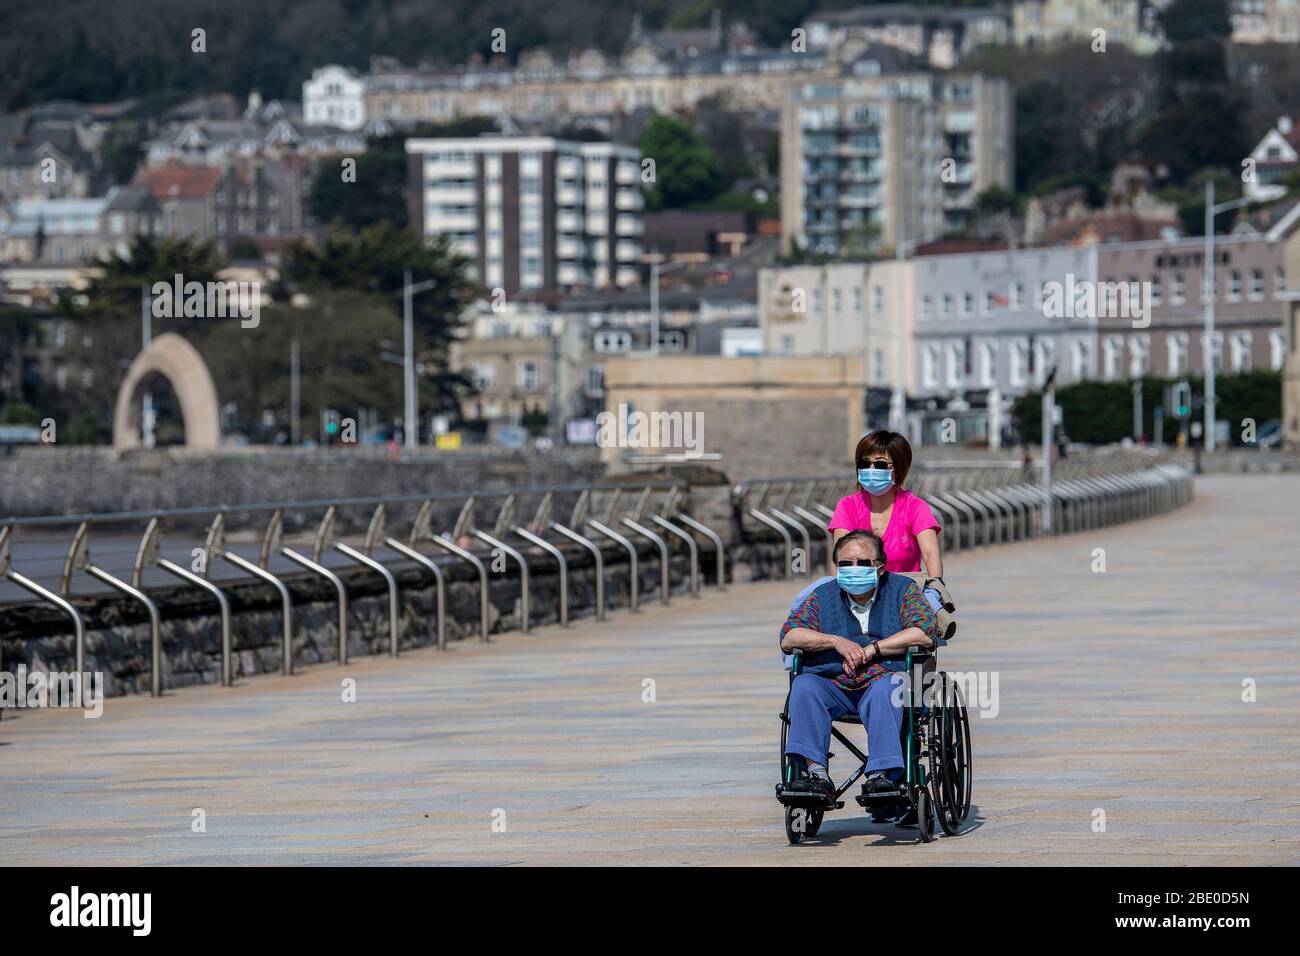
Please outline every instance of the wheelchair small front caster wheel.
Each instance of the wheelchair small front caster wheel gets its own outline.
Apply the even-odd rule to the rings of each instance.
[[[805,837],[815,837],[820,827],[824,812],[820,810],[811,810],[801,807],[785,807],[785,829],[788,841],[792,846],[797,844]]]
[[[933,809],[928,787],[920,786],[914,791],[914,803],[917,816],[917,826],[921,840],[926,843],[933,842],[935,838],[934,829]]]

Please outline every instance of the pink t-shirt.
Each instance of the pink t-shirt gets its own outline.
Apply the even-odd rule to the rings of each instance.
[[[940,531],[941,527],[929,506],[923,499],[903,489],[897,489],[890,520],[882,537],[887,555],[886,570],[905,573],[921,571],[921,554],[917,538],[922,531],[933,529]],[[868,493],[861,491],[841,498],[827,529],[871,530],[871,513]]]

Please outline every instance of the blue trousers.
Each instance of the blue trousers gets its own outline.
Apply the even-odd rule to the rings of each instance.
[[[856,710],[866,730],[868,741],[867,772],[904,768],[901,733],[904,716],[901,697],[898,707],[892,701],[895,686],[904,679],[904,675],[891,673],[875,679],[864,691],[846,691],[829,678],[806,673],[795,676],[790,692],[789,711],[790,724],[786,752],[817,763],[825,764],[834,719]]]

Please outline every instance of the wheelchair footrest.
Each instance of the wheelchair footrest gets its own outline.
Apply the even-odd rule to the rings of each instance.
[[[785,806],[815,810],[835,810],[842,809],[844,805],[843,801],[830,800],[823,796],[817,794],[799,791],[787,791],[782,783],[775,787],[777,800]]]
[[[910,798],[905,785],[904,785],[898,787],[892,792],[875,793],[870,795],[863,793],[858,794],[855,799],[860,806],[867,808]]]

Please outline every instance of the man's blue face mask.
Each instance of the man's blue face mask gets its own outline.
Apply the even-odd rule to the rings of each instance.
[[[860,486],[871,495],[882,495],[891,489],[894,485],[893,473],[892,469],[880,469],[867,468],[858,470],[857,476]]]
[[[837,567],[837,581],[840,587],[848,593],[858,595],[866,593],[877,586],[877,571],[875,567],[865,566]]]

